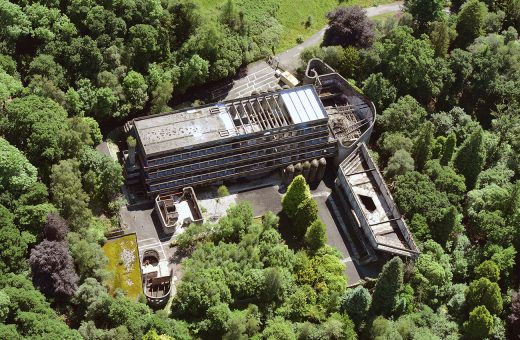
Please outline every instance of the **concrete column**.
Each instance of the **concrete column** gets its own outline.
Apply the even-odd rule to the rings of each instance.
[[[303,170],[302,170],[304,178],[309,182],[309,177],[310,169],[311,165],[309,161],[305,161],[303,164]]]
[[[310,164],[309,181],[309,183],[315,182],[318,170],[319,164],[318,160],[314,159],[313,159]]]
[[[127,138],[128,150],[128,161],[131,166],[135,165],[135,153],[136,141],[134,137],[130,136]]]
[[[321,181],[323,178],[325,173],[327,162],[325,158],[320,158],[316,181]]]

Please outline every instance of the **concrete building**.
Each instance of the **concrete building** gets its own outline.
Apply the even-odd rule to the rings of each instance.
[[[329,66],[318,59],[312,59],[308,64],[302,86],[259,94],[189,109],[134,119],[125,129],[135,137],[124,156],[127,183],[139,183],[148,197],[156,199],[156,207],[164,230],[175,230],[175,225],[196,219],[173,193],[182,192],[183,188],[219,184],[281,170],[284,182],[289,183],[295,175],[301,174],[310,181],[322,179],[327,163],[339,168],[335,191],[354,226],[352,232],[367,261],[374,261],[384,254],[415,258],[419,252],[412,237],[366,147],[373,129],[376,113],[373,103],[352,86]]]
[[[291,165],[321,159],[330,159],[337,165],[358,141],[369,138],[375,118],[375,108],[369,100],[360,94],[343,78],[335,72],[321,75],[315,72],[312,76],[306,77],[304,86],[265,93],[204,106],[134,119],[128,129],[136,138],[135,155],[133,149],[125,154],[127,181],[141,182],[147,195],[152,199],[160,194],[178,191],[187,186],[195,187],[243,178],[285,168]]]
[[[203,222],[202,214],[193,188],[187,187],[180,192],[156,195],[155,204],[155,210],[159,218],[162,227],[165,234],[173,234],[177,228],[188,226],[189,224],[194,223],[198,224]]]
[[[363,246],[369,261],[375,260],[383,253],[405,257],[414,258],[418,256],[419,251],[403,217],[399,212],[381,174],[369,154],[366,145],[362,143],[340,164],[336,181],[337,192],[345,212],[350,213],[353,221],[354,235]]]
[[[171,291],[171,286],[172,272],[168,264],[169,264],[167,260],[161,260],[158,252],[152,248],[144,251],[141,269],[143,290],[147,300],[148,304],[154,307],[160,307],[165,305],[168,301]]]

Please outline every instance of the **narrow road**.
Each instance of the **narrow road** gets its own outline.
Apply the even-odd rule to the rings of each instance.
[[[320,44],[322,40],[327,27],[324,27],[319,31],[306,40],[302,43],[290,49],[276,55],[280,63],[285,66],[294,71],[299,65],[299,56],[302,50],[305,48],[313,46]],[[372,7],[365,8],[368,17],[372,17],[383,14],[390,13],[399,12],[404,2],[400,1],[389,4]]]

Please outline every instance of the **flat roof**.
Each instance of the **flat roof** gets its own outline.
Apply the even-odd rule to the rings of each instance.
[[[419,252],[411,234],[402,216],[399,212],[393,199],[379,171],[370,156],[364,142],[348,157],[340,164],[340,170],[351,189],[355,197],[357,205],[360,207],[364,219],[370,230],[371,235],[367,235],[375,240],[379,250],[395,253],[402,255],[409,255],[409,251],[414,253]]]
[[[134,128],[147,156],[152,155],[195,145],[284,126],[309,122],[321,119],[327,118],[327,114],[313,86],[304,86],[251,96],[214,104],[134,119]]]

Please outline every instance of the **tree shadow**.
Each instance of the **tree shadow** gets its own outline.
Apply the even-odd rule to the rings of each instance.
[[[278,230],[282,237],[285,241],[289,248],[296,251],[301,249],[303,246],[303,239],[297,234],[294,226],[291,219],[282,211],[277,214],[279,218],[279,223]]]

